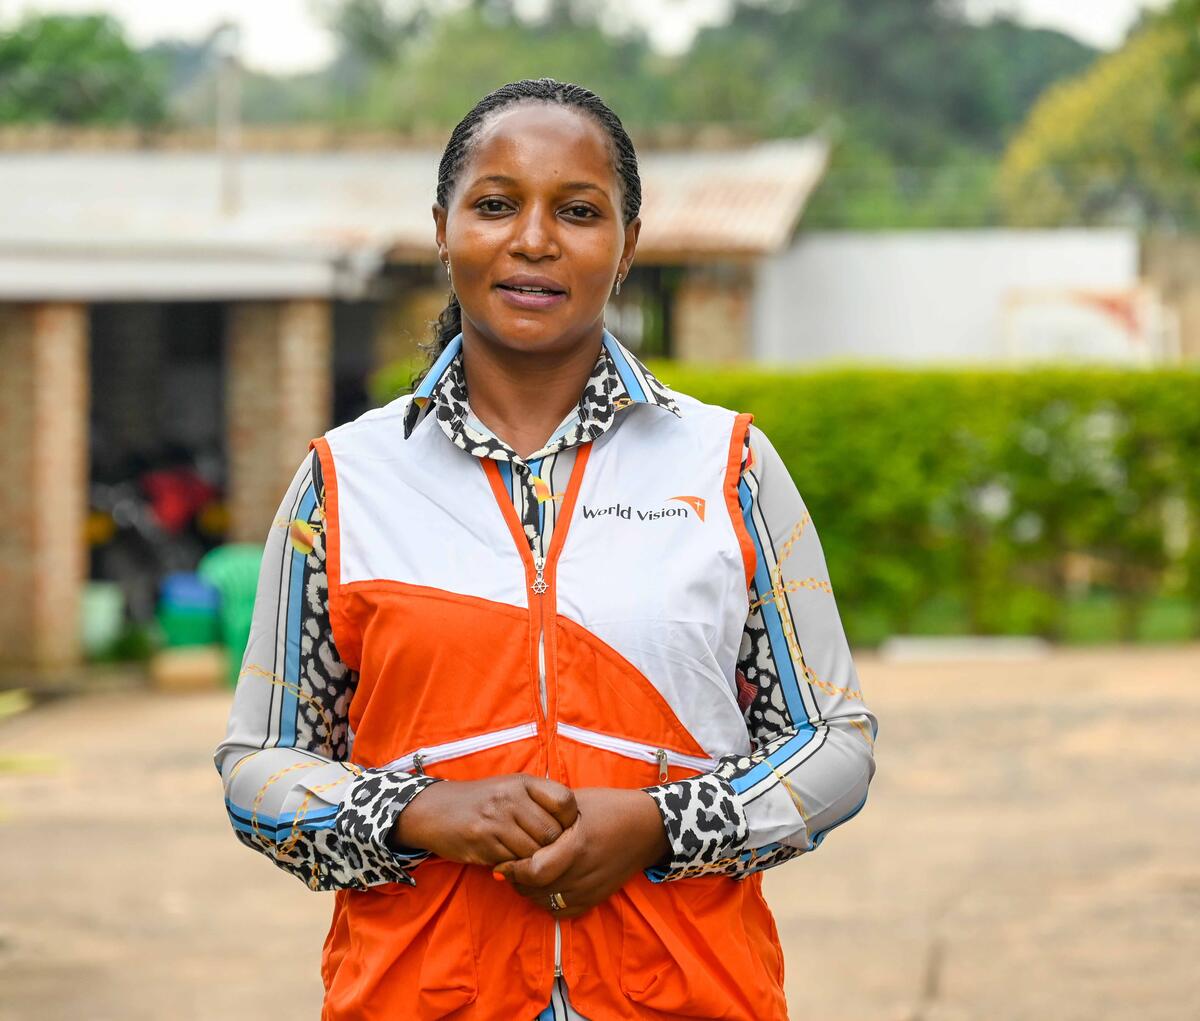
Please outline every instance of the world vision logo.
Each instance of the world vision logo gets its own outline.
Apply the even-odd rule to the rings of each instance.
[[[705,499],[695,496],[688,496],[675,496],[668,499],[681,501],[693,508],[702,523],[705,519]]]
[[[697,517],[702,523],[705,519],[705,499],[696,496],[684,495],[667,498],[666,505],[673,501],[679,501],[685,506],[665,506],[655,509],[639,509],[630,504],[619,503],[602,507],[590,507],[583,504],[581,508],[584,518],[613,517],[629,520],[650,521],[677,518]]]

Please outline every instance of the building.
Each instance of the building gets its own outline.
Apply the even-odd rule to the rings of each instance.
[[[901,364],[1026,364],[1039,361],[1102,362],[1135,366],[1167,363],[1200,354],[1200,289],[1185,268],[1196,264],[1184,258],[1185,240],[1144,238],[1130,228],[1090,229],[994,229],[825,232],[804,230],[786,247],[762,262],[754,292],[752,357],[761,362],[801,364],[832,360]]]
[[[91,482],[99,466],[137,463],[167,447],[204,453],[220,460],[230,539],[260,540],[308,439],[363,408],[370,369],[411,353],[445,300],[430,215],[439,153],[433,150],[383,148],[334,151],[248,151],[230,159],[189,148],[18,150],[10,145],[0,157],[0,471],[6,482],[0,501],[0,584],[10,603],[0,622],[0,661],[10,669],[54,672],[79,661],[79,596],[89,572],[85,536]],[[612,312],[615,330],[650,351],[703,361],[751,356],[755,290],[759,264],[790,245],[806,201],[824,171],[828,147],[816,138],[721,149],[645,153],[643,226],[635,268]]]

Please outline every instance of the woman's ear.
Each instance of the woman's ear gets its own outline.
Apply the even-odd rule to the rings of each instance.
[[[437,246],[439,260],[445,263],[448,254],[446,244],[446,226],[447,214],[444,208],[435,203],[432,207],[432,213],[435,224],[435,242]]]
[[[628,275],[633,261],[641,225],[640,217],[636,217],[624,228],[624,239],[622,253],[618,268],[621,278],[625,279]]]

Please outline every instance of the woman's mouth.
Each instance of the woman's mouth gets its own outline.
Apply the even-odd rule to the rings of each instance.
[[[508,303],[523,309],[543,309],[555,306],[565,301],[567,295],[565,291],[542,285],[503,283],[496,286]]]

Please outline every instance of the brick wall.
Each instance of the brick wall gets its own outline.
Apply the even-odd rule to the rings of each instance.
[[[5,601],[0,617],[0,669],[39,672],[69,668],[80,656],[80,595],[87,571],[84,525],[87,505],[88,331],[86,306],[66,303],[0,305],[0,474],[4,481],[0,494],[0,589]]]
[[[748,270],[734,266],[691,268],[675,291],[672,312],[672,355],[680,360],[698,362],[718,362],[743,360],[751,355],[752,280]]]
[[[228,308],[226,330],[226,418],[232,541],[263,542],[292,474],[305,455],[309,441],[328,428],[331,412],[332,320],[329,302],[314,300],[234,303]]]

